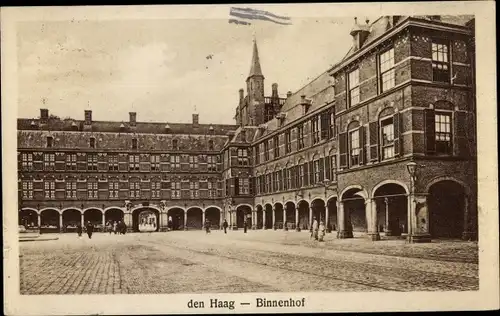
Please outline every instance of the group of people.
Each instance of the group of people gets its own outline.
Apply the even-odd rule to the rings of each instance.
[[[222,226],[225,234],[227,234],[228,223],[226,219],[225,218]],[[245,217],[243,224],[244,233],[247,233],[248,227],[248,222],[246,218]]]
[[[325,226],[322,220],[321,222],[320,220],[319,225],[317,220],[314,216],[313,221],[311,234],[311,238],[313,238],[316,240],[321,242],[324,241],[325,232]]]
[[[89,239],[91,240],[94,229],[94,225],[89,221],[87,221],[87,223],[84,228],[82,226],[79,222],[77,225],[77,233],[79,237],[81,237],[84,229],[86,229],[85,230],[87,234]]]
[[[106,224],[106,231],[110,232],[108,233],[110,234],[114,233],[115,234],[123,234],[123,236],[126,232],[127,227],[125,223],[122,221],[108,221]]]

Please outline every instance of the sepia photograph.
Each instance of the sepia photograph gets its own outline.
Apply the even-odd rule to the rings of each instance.
[[[2,78],[4,265],[4,290],[10,283],[3,310],[8,315],[271,312],[290,313],[375,310],[390,311],[404,298],[413,301],[405,308],[443,310],[498,308],[498,246],[498,207],[497,196],[495,84],[496,75],[486,56],[494,63],[495,44],[479,47],[494,36],[494,16],[488,13],[495,6],[487,2],[457,2],[457,13],[436,1],[434,10],[425,3],[396,4],[384,11],[382,4],[253,5],[249,4],[198,6],[53,7],[2,8]],[[356,306],[363,296],[381,302],[377,308]],[[430,302],[415,303],[420,294]],[[140,294],[134,303],[127,297]]]

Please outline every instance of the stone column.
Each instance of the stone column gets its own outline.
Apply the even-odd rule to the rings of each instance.
[[[264,207],[263,212],[263,229],[265,230],[267,229],[266,224],[266,217],[267,211]]]
[[[342,238],[340,239],[347,238],[352,238],[353,236],[352,232],[350,229],[346,229],[345,214],[344,207],[344,203],[341,201],[337,201],[338,204],[337,209],[338,228],[337,233],[337,238]]]
[[[287,209],[285,205],[283,208],[283,230],[288,230],[286,226],[287,218]]]
[[[81,226],[83,227],[85,225],[84,218],[84,214],[82,211],[81,216]]]
[[[206,219],[205,210],[202,210],[202,230],[203,230],[205,223]]]
[[[256,227],[257,221],[257,210],[255,209],[253,210],[252,211],[252,230],[255,230],[257,226]]]
[[[329,212],[328,203],[326,203],[325,206],[325,231],[328,233],[332,232],[331,231],[329,228]]]
[[[232,215],[233,219],[232,220],[233,225],[232,228],[234,230],[238,230],[237,215],[237,210],[235,210],[237,209],[233,210]]]
[[[427,195],[419,193],[420,194],[410,194],[410,198],[408,200],[408,208],[409,214],[408,219],[410,223],[409,228],[408,238],[410,243],[414,243],[431,242],[431,237],[429,231],[429,213],[427,203]]]
[[[380,235],[378,231],[377,214],[376,206],[373,200],[374,199],[369,198],[365,200],[365,211],[369,220],[368,223],[368,237],[373,241],[380,240]]]
[[[59,215],[59,228],[60,232],[63,232],[64,231],[63,226],[63,216],[61,212]]]
[[[309,208],[309,231],[312,232],[313,215],[313,211],[311,206],[307,207]]]
[[[471,214],[469,207],[469,196],[465,195],[464,198],[464,220],[463,218],[464,224],[462,238],[464,240],[470,240],[472,236],[470,221]]]
[[[272,227],[275,231],[276,228],[275,216],[276,210],[276,209],[273,205],[272,212]]]
[[[106,224],[105,219],[105,213],[103,210],[102,217],[102,224],[104,228]]]
[[[295,207],[295,227],[296,225],[295,229],[296,231],[300,231],[299,222],[299,208],[297,207]]]
[[[385,216],[385,235],[388,236],[392,236],[392,232],[390,227],[389,214],[389,200],[388,198],[384,198]]]
[[[185,210],[184,213],[184,231],[187,231],[187,210]]]
[[[38,227],[40,230],[41,224],[41,214],[37,213],[37,219]]]

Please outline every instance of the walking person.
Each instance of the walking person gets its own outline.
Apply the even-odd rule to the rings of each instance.
[[[311,239],[313,236],[315,240],[318,240],[318,229],[319,227],[318,222],[315,217],[313,220],[313,222],[311,235]]]
[[[78,223],[77,226],[77,231],[78,237],[81,237],[82,235],[83,229],[81,223]]]
[[[319,226],[319,230],[318,239],[321,243],[322,242],[324,241],[325,231],[325,226],[323,222],[324,221],[320,221]]]
[[[247,233],[247,225],[248,227],[247,219],[245,218],[243,223],[244,233]]]
[[[114,220],[113,226],[113,230],[114,234],[117,234],[118,230],[118,223],[115,221]]]
[[[225,235],[226,233],[227,235],[227,232],[228,224],[226,219],[224,219],[223,227]]]
[[[108,221],[106,224],[106,228],[110,235],[112,234],[112,225],[111,221]]]
[[[210,232],[210,222],[207,218],[204,225],[205,225],[206,234],[209,234]]]
[[[92,237],[94,226],[89,220],[86,226],[87,234],[90,240]]]

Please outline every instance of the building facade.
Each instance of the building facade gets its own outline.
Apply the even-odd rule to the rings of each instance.
[[[255,229],[309,230],[315,217],[340,238],[351,238],[354,232],[366,233],[372,240],[380,240],[380,235],[393,236],[406,235],[411,242],[422,242],[441,237],[472,239],[477,235],[477,184],[474,57],[474,19],[466,16],[383,16],[373,22],[355,23],[351,31],[352,47],[342,60],[294,93],[288,92],[285,99],[278,96],[278,84],[272,84],[271,97],[264,94],[264,79],[257,44],[254,40],[251,70],[246,82],[246,92],[241,88],[235,115],[236,125],[204,126],[197,135],[188,133],[156,127],[150,134],[131,129],[132,119],[127,126],[109,122],[115,127],[107,131],[87,122],[59,123],[60,129],[44,127],[43,111],[40,120],[19,120],[19,156],[21,211],[37,215],[43,226],[45,211],[59,216],[59,228],[65,224],[65,213],[71,210],[83,217],[91,210],[99,210],[104,222],[111,207],[124,216],[126,224],[137,230],[140,212],[147,208],[161,231],[168,222],[167,217],[172,216],[185,227],[198,227],[212,209],[211,221],[216,225],[226,218],[233,229],[242,228],[245,222]],[[216,170],[191,169],[192,155],[198,155],[198,165],[211,154],[217,159]],[[194,149],[188,140],[185,148],[174,149],[172,140],[197,139],[199,146]],[[69,181],[74,178],[77,197],[73,200],[67,198]],[[214,179],[217,187],[216,194],[210,195],[204,179]],[[68,152],[74,152],[77,168],[68,172]],[[117,205],[113,203],[111,179],[117,179],[118,189]],[[118,169],[111,171],[109,153],[118,154]],[[181,170],[171,169],[172,160],[178,153]],[[89,146],[92,137],[105,149],[100,151]],[[160,183],[159,198],[152,194],[153,183]],[[157,155],[160,167],[157,172],[152,169]],[[178,182],[181,196],[175,194]],[[25,167],[31,158],[33,167]],[[59,172],[56,165],[67,168]]]

